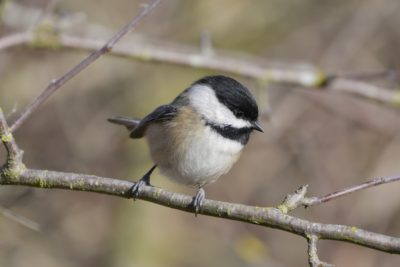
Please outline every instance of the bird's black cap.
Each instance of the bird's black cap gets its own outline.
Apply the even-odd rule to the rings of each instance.
[[[210,86],[214,90],[219,102],[223,104],[232,111],[234,115],[238,118],[244,119],[252,122],[256,122],[258,118],[258,107],[256,102],[254,98],[248,89],[240,83],[232,78],[221,75],[216,76],[208,76],[201,79],[195,82],[194,84],[201,84]]]

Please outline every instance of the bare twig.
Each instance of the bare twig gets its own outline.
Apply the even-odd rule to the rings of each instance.
[[[14,178],[20,175],[24,170],[24,166],[22,162],[23,151],[19,149],[16,143],[14,138],[9,129],[4,114],[0,107],[0,138],[7,152],[7,161],[0,169],[0,181],[3,176],[8,176]],[[40,228],[38,224],[21,215],[15,213],[4,207],[0,206],[0,212],[3,216],[8,218],[35,231],[40,231]]]
[[[310,267],[334,267],[334,265],[324,262],[320,261],[317,252],[317,245],[318,237],[314,234],[312,234],[307,236],[308,244],[308,258]]]
[[[35,110],[52,94],[60,88],[61,86],[74,77],[84,69],[104,54],[112,50],[114,46],[119,40],[136,26],[150,11],[156,7],[160,0],[153,0],[150,4],[146,5],[142,11],[137,15],[133,18],[117,33],[103,46],[98,50],[92,53],[77,65],[75,66],[62,76],[57,79],[52,81],[44,91],[32,102],[25,109],[21,114],[16,120],[11,127],[11,132],[15,131],[32,113]]]
[[[306,207],[317,205],[324,203],[360,190],[379,185],[394,182],[400,181],[400,176],[393,176],[391,177],[383,177],[370,180],[363,183],[345,188],[341,190],[318,197],[306,197],[308,185],[301,186],[293,193],[287,195],[282,203],[278,207],[283,213],[287,213],[295,209],[299,206],[302,205]]]
[[[23,151],[19,149],[9,128],[4,114],[1,108],[0,109],[0,138],[6,149],[8,154],[8,159],[7,164],[17,165],[22,163],[22,159]]]
[[[397,90],[392,90],[382,87],[377,86],[372,84],[357,80],[353,80],[340,78],[338,78],[331,81],[327,86],[330,90],[346,92],[351,93],[357,95],[361,95],[365,97],[387,103],[399,104],[400,96],[400,92]]]
[[[302,201],[302,204],[307,207],[310,206],[317,205],[337,198],[351,193],[371,187],[383,184],[400,181],[400,176],[394,176],[392,177],[385,177],[373,179],[358,185],[351,186],[335,192],[319,197],[304,198]]]
[[[278,207],[282,212],[286,214],[292,210],[296,209],[298,206],[303,204],[304,199],[307,192],[308,185],[304,185],[300,187],[292,194],[288,194],[285,198],[284,200]]]
[[[34,34],[31,32],[23,32],[19,33],[15,33],[7,36],[5,36],[0,39],[0,50],[3,50],[12,47],[24,44],[29,44],[34,38],[33,39]]]
[[[37,223],[23,216],[1,206],[0,207],[0,214],[7,218],[20,224],[34,231],[40,232],[40,225]]]
[[[331,80],[337,79],[358,80],[365,80],[363,81],[377,79],[396,78],[396,79],[400,78],[400,71],[396,69],[388,69],[386,70],[382,70],[368,71],[360,73],[344,73],[332,75],[327,79],[333,79]]]

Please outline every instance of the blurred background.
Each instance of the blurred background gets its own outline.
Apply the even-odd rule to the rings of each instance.
[[[1,186],[0,193],[0,267],[39,266],[153,267],[164,266],[307,266],[306,242],[303,238],[280,231],[242,223],[185,213],[142,201],[131,201],[93,193]],[[309,184],[309,195],[318,196],[377,177],[400,174],[400,119],[398,107],[342,93],[304,88],[295,85],[263,83],[240,76],[233,76],[252,90],[263,110],[261,121],[266,133],[253,135],[241,158],[231,171],[217,182],[205,188],[208,198],[257,206],[277,206],[286,195],[304,184]],[[141,38],[150,43],[167,43],[171,48],[183,46],[199,47],[201,34],[207,31],[215,49],[241,55],[249,55],[262,61],[289,64],[311,64],[328,73],[356,73],[389,69],[399,64],[400,26],[400,2],[395,0],[299,1],[245,1],[211,0],[195,1],[169,0],[162,3],[129,37]],[[116,115],[142,117],[162,103],[167,103],[195,80],[203,76],[222,72],[159,63],[148,63],[107,54],[68,83],[45,103],[15,134],[16,140],[25,153],[25,165],[34,168],[83,173],[134,180],[142,176],[152,163],[144,140],[129,140],[126,130],[107,123],[106,118]],[[37,23],[56,17],[62,30],[76,35],[107,39],[141,9],[143,1],[69,0],[0,0],[0,37],[30,29]],[[0,105],[11,120],[54,79],[79,62],[89,52],[67,49],[39,49],[30,45],[0,51]],[[306,210],[299,208],[292,214],[312,221],[349,225],[394,236],[400,232],[400,184],[396,183],[366,190]],[[341,242],[319,241],[319,258],[339,266],[397,266],[400,261],[399,255],[393,255]],[[154,185],[173,191],[194,195],[194,190],[170,182],[156,171],[152,179]],[[28,218],[40,226],[39,232],[24,226],[4,215],[8,212]],[[369,82],[397,90],[400,83],[396,76]],[[5,151],[0,148],[0,158],[4,163]],[[127,37],[120,44],[130,45]]]

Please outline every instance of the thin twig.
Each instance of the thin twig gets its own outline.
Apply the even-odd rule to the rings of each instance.
[[[291,211],[297,208],[298,206],[303,204],[308,187],[308,185],[304,185],[300,187],[292,194],[288,194],[285,198],[284,200],[278,207],[282,212],[286,214]]]
[[[5,36],[0,39],[0,50],[8,49],[8,48],[25,44],[28,44],[32,42],[34,38],[33,39],[34,35],[32,32],[19,32],[21,33],[16,33]]]
[[[392,90],[361,81],[357,80],[353,80],[341,78],[337,78],[328,83],[327,88],[334,91],[338,91],[350,93],[357,95],[361,95],[365,97],[387,103],[399,104],[400,94],[399,90]]]
[[[56,91],[63,85],[68,81],[74,77],[83,70],[104,54],[109,52],[120,39],[130,31],[152,10],[156,7],[160,0],[154,0],[149,4],[145,5],[144,9],[140,13],[134,17],[118,32],[103,46],[98,50],[92,53],[77,65],[75,66],[62,76],[57,79],[52,81],[44,91],[32,102],[25,109],[21,114],[16,120],[11,127],[11,132],[14,132],[46,99]]]
[[[7,218],[24,226],[34,231],[39,232],[40,232],[40,225],[37,223],[23,216],[1,206],[0,207],[0,214]]]
[[[304,198],[301,203],[306,206],[306,207],[321,204],[348,194],[361,190],[371,187],[383,184],[400,181],[400,176],[394,176],[390,177],[386,177],[378,178],[370,180],[358,185],[351,186],[335,192],[319,197]]]
[[[365,80],[363,81],[370,80],[378,79],[393,78],[392,77],[397,79],[400,77],[400,73],[399,70],[395,69],[389,69],[385,70],[382,70],[368,71],[360,73],[343,73],[331,75],[327,78],[332,80],[340,78],[340,79],[355,80]]]
[[[307,236],[308,246],[308,258],[310,267],[334,267],[334,265],[324,262],[321,261],[318,256],[317,251],[317,246],[318,236],[314,234],[312,234]]]
[[[22,156],[23,152],[21,151],[17,145],[13,136],[9,128],[4,114],[1,108],[0,109],[0,139],[1,141],[4,145],[7,151],[8,155],[8,159],[7,164],[17,164],[22,163]]]

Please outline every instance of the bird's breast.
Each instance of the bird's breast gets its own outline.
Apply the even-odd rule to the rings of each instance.
[[[201,186],[205,184],[213,182],[221,176],[229,171],[232,166],[237,160],[244,145],[239,142],[223,137],[209,126],[205,124],[204,120],[190,107],[182,107],[174,119],[169,121],[151,124],[146,132],[146,137],[148,141],[152,157],[154,161],[159,167],[162,173],[174,180],[184,184]]]

